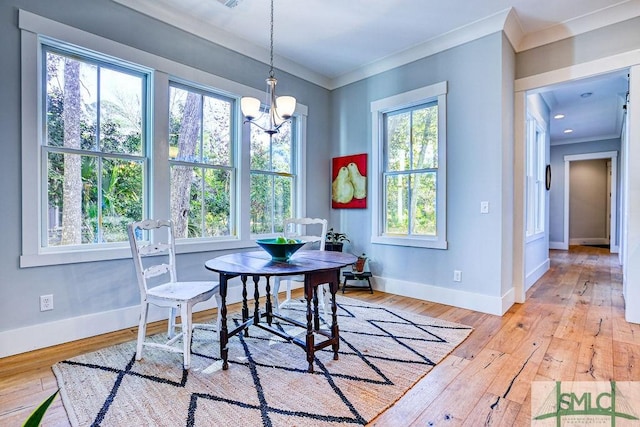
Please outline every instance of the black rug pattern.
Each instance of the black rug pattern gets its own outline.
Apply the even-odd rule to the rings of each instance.
[[[58,363],[53,368],[61,388],[64,405],[72,425],[85,426],[180,426],[240,425],[247,426],[303,426],[364,425],[391,405],[434,366],[470,334],[471,327],[338,297],[338,321],[340,329],[339,361],[334,360],[330,348],[316,353],[314,373],[308,373],[304,349],[257,328],[249,328],[249,336],[237,335],[229,342],[229,369],[223,372],[216,332],[195,330],[192,346],[192,367],[189,371],[182,369],[182,355],[145,347],[142,361],[135,361],[135,342],[121,344]],[[307,308],[300,302],[289,307],[287,316],[303,319]],[[304,336],[304,329],[278,322],[278,327],[292,335]],[[239,313],[229,318],[230,325],[239,323]]]

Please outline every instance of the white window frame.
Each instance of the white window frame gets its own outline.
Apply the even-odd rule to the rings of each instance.
[[[305,217],[306,213],[304,206],[297,201],[302,195],[302,187],[300,184],[301,177],[299,163],[301,157],[299,153],[300,152],[299,145],[297,141],[299,137],[301,128],[299,117],[294,116],[290,123],[291,129],[290,133],[291,137],[291,162],[289,172],[285,172],[261,170],[256,170],[250,169],[250,175],[274,176],[284,176],[292,178],[292,213],[294,217]],[[250,233],[253,239],[267,238],[273,236],[277,236],[282,235],[283,231],[273,231],[269,233]],[[250,139],[252,129],[248,128],[246,132]],[[255,126],[248,123],[247,126]]]
[[[225,165],[212,164],[196,160],[192,161],[177,159],[171,159],[168,155],[166,160],[169,164],[169,177],[171,166],[187,166],[218,171],[222,170],[232,173],[232,184],[233,188],[232,193],[236,193],[238,188],[237,181],[238,174],[236,157],[238,150],[233,149],[241,143],[241,137],[237,132],[237,128],[232,122],[230,131],[232,147],[231,150],[231,165]],[[231,102],[232,108],[231,121],[237,121],[237,109],[234,104],[237,104],[237,100],[209,87],[205,87],[189,82],[175,78],[169,78],[169,89],[172,87],[183,90],[196,92],[202,96],[216,97],[223,100]],[[237,218],[237,198],[231,198],[230,203],[230,236],[222,236],[176,238],[176,244],[178,248],[181,244],[194,242],[201,240],[206,243],[212,240],[229,240],[237,237],[237,231],[239,227],[239,222]],[[171,183],[169,187],[171,192]]]
[[[39,112],[42,103],[41,37],[55,40],[62,44],[73,45],[152,70],[150,94],[151,98],[150,119],[152,124],[150,140],[154,142],[148,153],[150,165],[150,178],[148,184],[150,191],[148,203],[150,217],[169,218],[169,145],[168,130],[169,80],[176,79],[192,82],[237,100],[235,117],[241,118],[239,103],[240,96],[251,96],[261,99],[265,98],[265,92],[205,72],[40,16],[24,10],[19,10],[18,18],[21,37],[22,159],[22,254],[20,258],[20,267],[27,267],[88,262],[127,258],[131,256],[128,242],[95,245],[84,245],[80,248],[43,248],[41,244],[41,197],[42,167],[39,154],[41,137],[44,128]],[[239,143],[234,147],[239,188],[235,195],[237,211],[236,217],[238,234],[224,240],[200,239],[184,239],[177,246],[178,253],[197,252],[252,247],[256,246],[249,233],[248,209],[249,197],[249,142],[243,131],[241,119],[235,123]],[[295,113],[299,127],[297,155],[297,164],[305,164],[307,107],[298,102]],[[305,179],[302,167],[296,195],[298,214],[303,215]]]
[[[526,192],[525,225],[527,242],[543,236],[545,232],[546,200],[545,175],[546,161],[546,124],[542,119],[533,114],[527,114],[526,163]]]
[[[372,222],[371,243],[380,244],[439,249],[447,249],[446,230],[446,108],[447,81],[438,83],[371,102],[372,126],[372,171],[371,177],[372,191],[371,197],[372,215]],[[384,182],[382,174],[384,170],[385,155],[384,114],[391,112],[427,103],[437,101],[438,115],[438,159],[436,201],[436,236],[390,236],[383,233],[385,209],[384,196]]]
[[[40,149],[38,154],[41,168],[40,181],[40,189],[48,188],[48,154],[54,153],[58,154],[73,153],[83,156],[95,157],[97,162],[107,159],[127,160],[140,161],[142,168],[142,192],[145,196],[143,201],[142,212],[146,216],[148,212],[149,170],[148,154],[150,142],[150,125],[146,107],[150,104],[149,90],[151,86],[152,70],[141,67],[136,64],[130,64],[115,58],[110,58],[71,46],[67,46],[56,41],[43,38],[39,48],[41,53],[40,60],[44,57],[44,50],[59,56],[78,56],[82,62],[93,64],[97,67],[125,70],[133,75],[138,73],[144,80],[143,98],[143,109],[141,141],[142,152],[138,154],[132,153],[119,153],[103,152],[99,150],[90,150],[82,148],[70,150],[63,146],[59,147],[54,145],[42,144],[46,138],[45,134],[47,125],[43,120],[46,113],[44,106],[46,102],[44,81],[39,81],[38,85],[40,96],[40,103],[43,107],[38,113],[40,131],[38,138]],[[90,247],[102,246],[107,247],[116,247],[121,246],[123,242],[117,242],[94,244],[83,244],[59,246],[48,246],[46,213],[41,212],[39,216],[41,237],[40,244],[43,252],[57,252],[82,251]],[[47,191],[40,191],[41,205],[45,210],[48,203]],[[98,197],[98,206],[102,202]]]

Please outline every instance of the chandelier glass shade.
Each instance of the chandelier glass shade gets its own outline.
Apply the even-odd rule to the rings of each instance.
[[[259,99],[252,97],[242,97],[241,102],[241,109],[246,121],[258,127],[270,135],[277,133],[282,124],[291,119],[296,107],[296,99],[292,96],[281,96],[277,97],[275,93],[275,88],[277,81],[274,74],[273,61],[273,29],[274,13],[273,0],[271,0],[270,41],[270,65],[269,76],[266,80],[267,84],[267,90],[266,109],[264,114],[261,109],[261,103]],[[268,115],[268,120],[266,126],[259,125],[256,120],[261,118],[263,114]]]

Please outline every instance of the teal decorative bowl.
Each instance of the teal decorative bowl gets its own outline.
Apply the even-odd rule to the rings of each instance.
[[[266,252],[270,254],[273,260],[278,261],[286,261],[298,250],[306,243],[299,240],[295,240],[295,243],[277,243],[275,238],[270,238],[268,239],[259,239],[256,241],[258,245],[262,247]]]

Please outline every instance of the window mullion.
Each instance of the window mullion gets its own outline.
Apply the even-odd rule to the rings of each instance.
[[[103,202],[102,204],[103,198],[102,180],[103,172],[103,158],[100,156],[96,156],[97,164],[97,175],[96,179],[97,191],[96,190],[97,196],[97,243],[103,243]]]
[[[202,173],[200,186],[201,200],[200,214],[201,230],[201,237],[206,237],[206,205],[205,200],[206,179],[206,175],[209,171],[209,168],[201,167]]]

